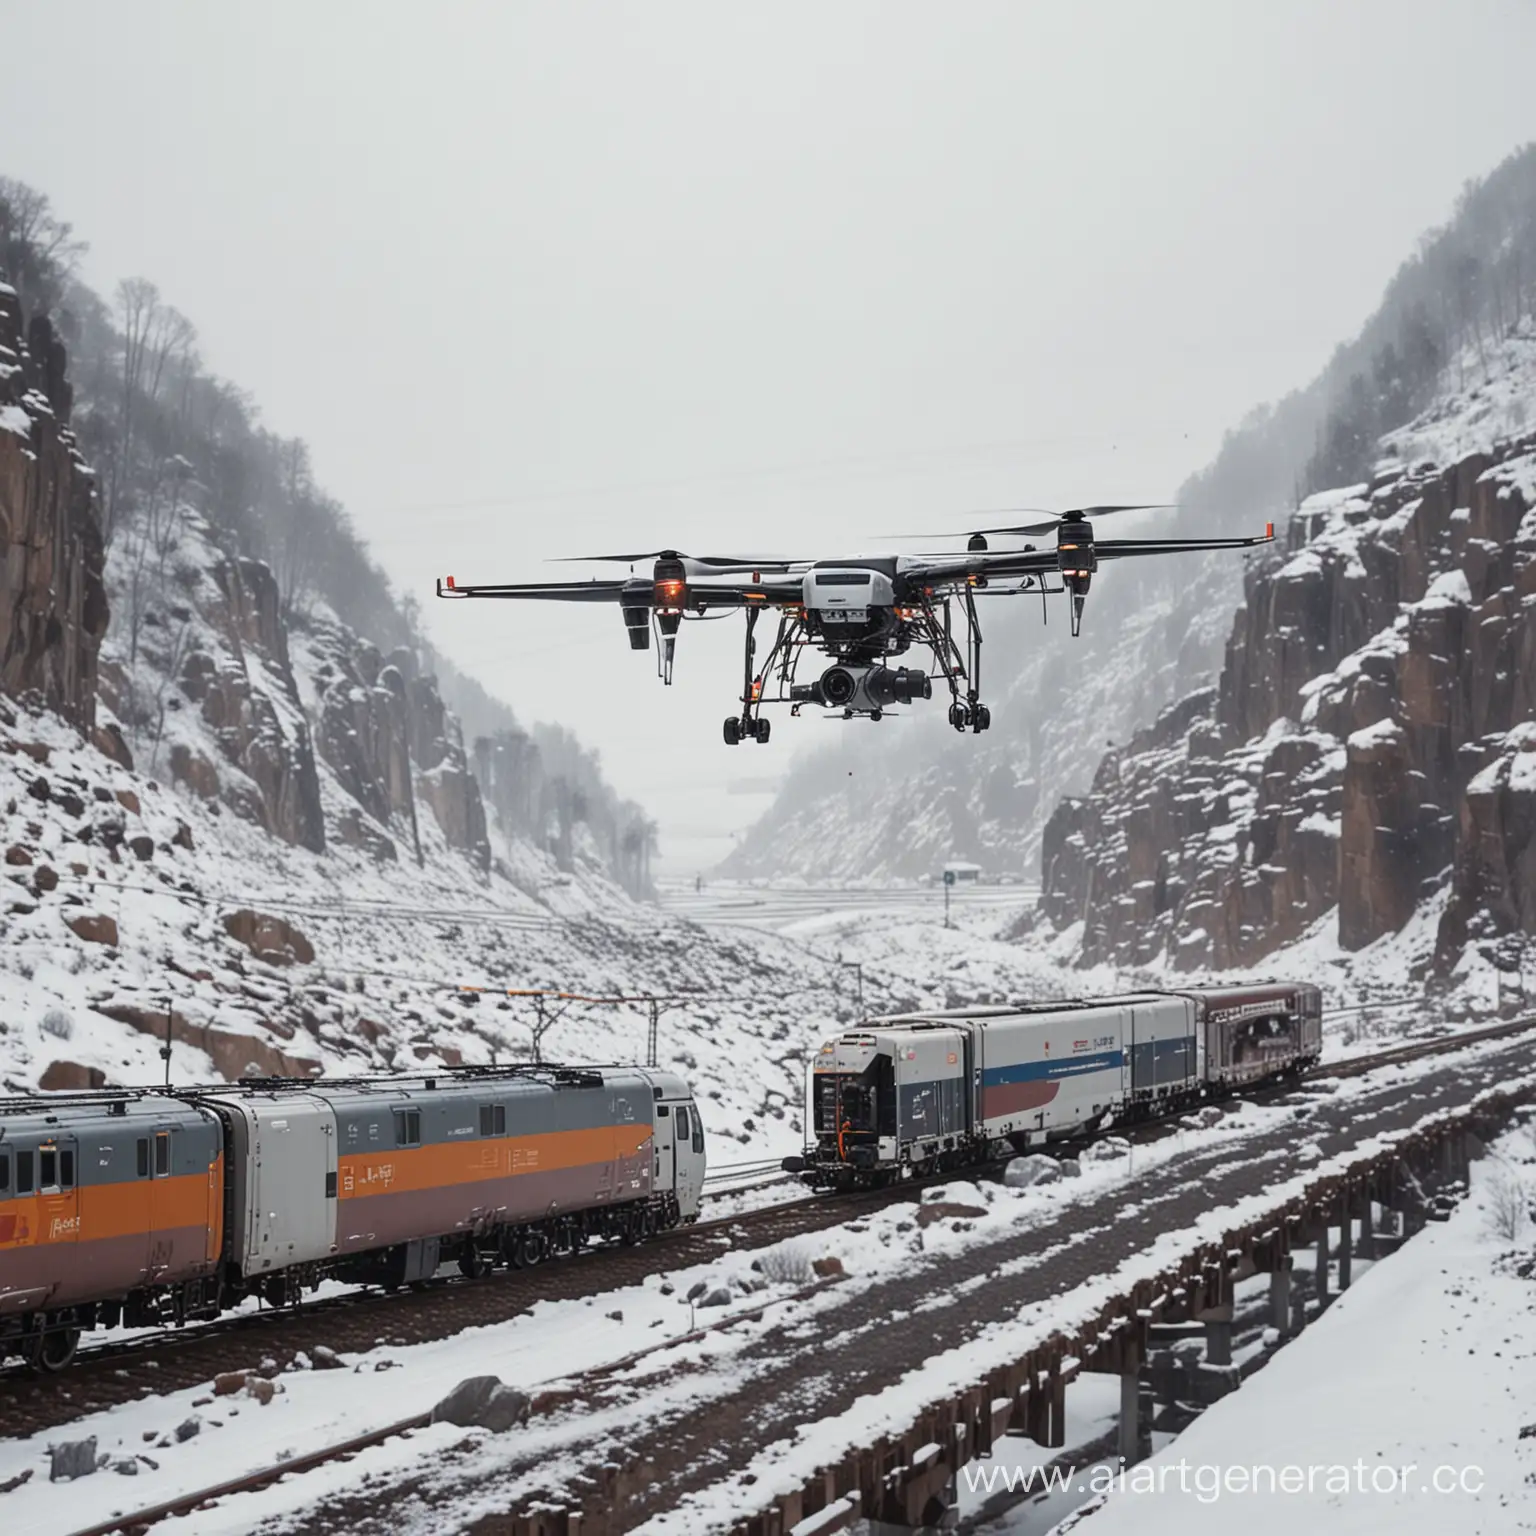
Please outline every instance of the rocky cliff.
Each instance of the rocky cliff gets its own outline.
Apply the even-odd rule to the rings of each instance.
[[[1472,942],[1495,951],[1511,934],[1536,934],[1536,433],[1516,431],[1536,377],[1536,335],[1511,341],[1496,388],[1478,389],[1383,442],[1387,457],[1370,483],[1309,498],[1290,522],[1285,554],[1250,572],[1218,686],[1185,699],[1101,762],[1091,793],[1059,804],[1042,841],[1042,912],[1058,929],[1081,923],[1081,959],[1221,968],[1249,965],[1326,919],[1344,949],[1357,950],[1401,929],[1432,900],[1441,914],[1434,965],[1449,971]]]
[[[88,733],[94,728],[97,654],[109,614],[103,584],[103,544],[92,506],[92,481],[69,429],[73,394],[67,376],[65,350],[45,317],[34,318],[23,339],[23,317],[15,290],[0,281],[0,693],[34,695]]]

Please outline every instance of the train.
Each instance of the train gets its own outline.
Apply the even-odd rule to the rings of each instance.
[[[805,1151],[782,1165],[813,1188],[849,1189],[982,1164],[1121,1124],[1177,1113],[1210,1098],[1298,1075],[1319,1060],[1322,1036],[1321,990],[1314,985],[1273,982],[1250,985],[1204,985],[1099,998],[936,1011],[874,1018],[820,1045],[808,1075]]]
[[[704,1125],[688,1082],[676,1074],[651,1068],[520,1065],[447,1069],[418,1076],[335,1079],[254,1079],[208,1087],[31,1095],[0,1100],[0,1359],[18,1355],[42,1373],[68,1367],[86,1329],[178,1324],[216,1316],[254,1296],[278,1306],[296,1304],[326,1278],[392,1287],[422,1284],[448,1262],[473,1277],[498,1264],[523,1268],[598,1240],[635,1242],[698,1216],[706,1168]]]

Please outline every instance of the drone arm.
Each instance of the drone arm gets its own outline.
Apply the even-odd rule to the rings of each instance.
[[[618,580],[597,580],[586,582],[504,584],[460,584],[450,577],[445,580],[439,579],[436,585],[436,596],[443,598],[494,598],[583,602],[618,602],[628,583]]]
[[[1053,571],[1059,567],[1055,548],[1046,550],[988,553],[973,553],[966,556],[912,567],[902,573],[907,580],[917,586],[928,587],[963,581],[970,577],[986,578],[1030,575]]]
[[[1123,540],[1095,540],[1093,548],[1100,559],[1145,555],[1200,552],[1210,550],[1249,548],[1274,542],[1274,524],[1268,523],[1264,535],[1258,536],[1215,539]]]

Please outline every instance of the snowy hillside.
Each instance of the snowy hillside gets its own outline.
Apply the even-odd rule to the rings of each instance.
[[[1290,524],[1286,552],[1254,572],[1232,630],[1219,688],[1187,698],[1101,764],[1092,791],[1059,806],[1044,836],[1042,912],[1057,929],[1074,931],[1082,959],[1195,968],[1247,966],[1300,937],[1330,938],[1346,953],[1405,939],[1404,968],[1420,977],[1512,968],[1517,992],[1523,937],[1536,929],[1536,530],[1536,325],[1529,321],[1504,341],[1459,359],[1446,393],[1408,426],[1384,437],[1371,481],[1309,497]]]

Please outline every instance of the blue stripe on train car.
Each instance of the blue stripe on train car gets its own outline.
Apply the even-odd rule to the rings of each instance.
[[[1115,1050],[1086,1055],[1043,1060],[987,1069],[983,1073],[982,1082],[984,1089],[1031,1081],[1053,1081],[1099,1071],[1120,1070],[1124,1063],[1124,1052]]]

